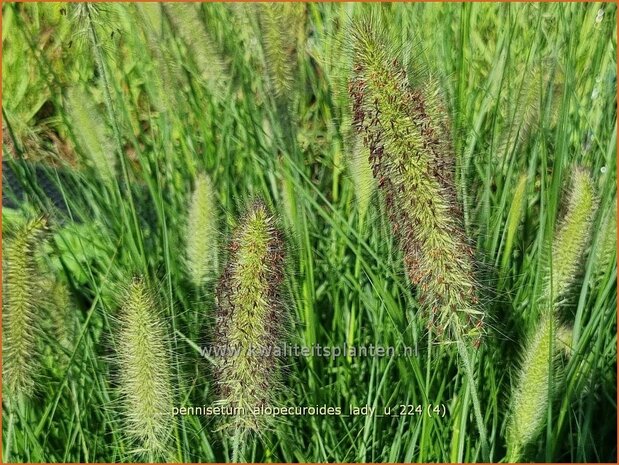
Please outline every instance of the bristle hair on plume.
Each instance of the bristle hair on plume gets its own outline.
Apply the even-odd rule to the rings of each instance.
[[[173,389],[171,382],[171,359],[169,351],[168,330],[163,321],[152,290],[143,277],[135,276],[121,294],[121,306],[118,317],[118,330],[115,337],[117,349],[118,381],[125,422],[124,427],[125,432],[135,449],[135,453],[153,459],[160,456],[166,452],[170,437],[172,422]]]
[[[34,391],[40,352],[37,346],[37,334],[39,333],[45,296],[43,294],[44,278],[36,258],[36,252],[42,241],[47,228],[47,220],[43,217],[38,217],[28,221],[16,228],[13,234],[3,242],[3,353],[3,389],[8,400],[30,397]]]
[[[187,266],[191,280],[196,287],[200,287],[215,277],[218,266],[218,215],[215,192],[212,182],[207,174],[203,173],[196,177],[195,185],[190,202],[186,235],[186,256]]]
[[[593,220],[597,206],[597,200],[593,181],[589,173],[581,167],[576,167],[572,172],[566,204],[565,213],[553,238],[551,262],[547,264],[546,268],[543,298],[548,305],[552,306],[557,304],[566,294],[578,273],[582,258],[590,238]]]
[[[449,126],[437,87],[430,79],[416,88],[411,87],[408,76],[395,54],[389,53],[390,47],[383,34],[377,31],[373,21],[358,21],[353,29],[353,75],[348,86],[353,104],[353,125],[369,150],[369,160],[379,188],[383,192],[390,221],[404,253],[406,269],[412,283],[416,286],[421,307],[429,313],[430,327],[442,338],[448,340],[459,336],[472,339],[475,344],[479,341],[484,315],[478,304],[473,251],[463,232],[462,213],[457,201],[454,177],[454,154]]]
[[[285,251],[284,239],[273,215],[261,200],[255,200],[249,206],[234,233],[229,246],[229,257],[217,289],[217,312],[212,344],[219,355],[215,363],[215,375],[219,396],[218,403],[226,407],[239,409],[237,414],[228,418],[222,427],[241,435],[251,431],[259,431],[264,424],[264,417],[256,414],[254,409],[273,403],[278,379],[278,354],[276,349],[284,337],[289,317],[283,298]]]

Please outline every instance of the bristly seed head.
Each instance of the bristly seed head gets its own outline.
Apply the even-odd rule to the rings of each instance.
[[[276,348],[282,339],[288,317],[283,301],[283,289],[285,252],[283,235],[277,227],[275,219],[263,202],[255,201],[249,208],[236,230],[230,243],[228,263],[220,280],[217,292],[217,315],[213,344],[221,356],[216,359],[215,376],[219,393],[219,403],[227,407],[242,409],[242,413],[231,418],[224,426],[239,431],[259,430],[263,419],[251,412],[255,409],[273,402],[274,388],[278,378],[278,360]]]
[[[6,239],[3,244],[3,386],[8,398],[14,399],[19,396],[29,397],[33,393],[40,352],[36,342],[40,328],[44,298],[43,292],[44,278],[35,256],[36,249],[40,246],[47,228],[47,221],[41,216],[25,223],[17,229],[12,237]]]
[[[186,242],[186,257],[188,269],[191,279],[195,286],[199,287],[214,278],[218,268],[218,241],[217,210],[215,192],[210,178],[205,174],[201,174],[196,178],[195,187],[192,195],[189,209]]]
[[[597,203],[593,181],[590,175],[583,168],[576,168],[572,173],[567,201],[566,212],[553,238],[552,255],[552,262],[547,265],[544,293],[544,299],[551,306],[557,305],[566,294],[578,273],[578,268],[591,234],[591,229]]]
[[[371,22],[360,22],[354,30],[354,68],[349,90],[353,103],[353,125],[370,151],[369,160],[379,187],[383,192],[390,220],[404,252],[406,269],[413,284],[417,287],[422,308],[430,313],[430,325],[441,338],[450,339],[458,335],[471,338],[477,344],[482,333],[483,313],[478,307],[477,287],[474,277],[474,254],[463,232],[461,211],[458,205],[454,180],[454,156],[446,114],[438,96],[437,88],[431,80],[416,88],[411,88],[407,74],[396,58],[390,54],[387,42]]]
[[[119,317],[119,329],[117,347],[120,392],[124,409],[127,435],[135,444],[137,453],[153,458],[159,456],[166,451],[171,431],[173,393],[168,343],[168,333],[157,308],[155,299],[143,278],[134,278],[125,291]]]

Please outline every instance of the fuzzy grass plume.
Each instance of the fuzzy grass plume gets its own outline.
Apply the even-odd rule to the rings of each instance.
[[[597,204],[594,185],[591,177],[583,168],[577,167],[573,171],[566,203],[566,212],[553,239],[552,256],[552,262],[547,265],[544,289],[544,299],[548,302],[556,303],[565,296],[567,291],[577,275],[581,264],[581,259],[589,242],[592,224]]]
[[[116,339],[120,390],[126,420],[125,429],[128,437],[132,440],[137,452],[152,459],[165,452],[170,436],[172,419],[171,414],[173,395],[167,331],[157,308],[156,301],[143,278],[134,278],[125,290],[119,317],[119,331]]]
[[[547,312],[538,324],[533,334],[525,346],[523,357],[517,383],[512,400],[510,419],[507,429],[508,457],[508,462],[518,462],[522,457],[524,447],[536,437],[543,427],[549,401],[549,384],[556,369],[557,341],[555,332],[558,325],[552,312]]]
[[[507,434],[508,456],[510,461],[521,461],[524,447],[537,437],[545,422],[547,407],[551,401],[552,385],[556,391],[560,386],[559,368],[556,363],[558,354],[562,351],[568,355],[571,351],[572,329],[566,326],[560,326],[557,321],[557,309],[561,298],[565,296],[578,272],[582,257],[590,237],[592,221],[597,203],[592,179],[584,169],[576,168],[572,173],[566,206],[566,212],[554,236],[552,252],[552,265],[546,268],[546,275],[542,315],[533,335],[525,345],[522,362],[517,383],[513,394]]]
[[[206,29],[204,24],[200,17],[199,4],[187,3],[163,3],[163,9],[174,29],[191,53],[198,71],[208,85],[210,90],[217,94],[222,90],[225,83],[229,81],[226,65],[221,55],[216,42]]]
[[[212,182],[207,174],[201,174],[196,178],[195,187],[191,199],[189,210],[186,243],[186,256],[188,269],[191,279],[195,286],[199,287],[214,277],[218,267],[217,213],[216,198]]]
[[[237,433],[260,429],[262,419],[251,410],[271,403],[278,372],[278,366],[275,348],[283,337],[287,315],[282,298],[284,274],[284,242],[282,233],[277,228],[275,219],[262,201],[255,201],[249,208],[235,232],[229,247],[230,257],[217,289],[217,315],[213,343],[221,355],[216,361],[215,374],[221,404],[227,407],[243,409],[241,413],[232,417],[226,426]]]
[[[82,153],[86,164],[93,169],[102,180],[107,181],[111,180],[116,174],[116,164],[114,148],[109,136],[104,122],[98,113],[91,97],[79,88],[75,87],[69,90],[67,97],[67,107],[77,142]]]
[[[461,211],[457,203],[454,179],[454,154],[450,141],[450,132],[436,88],[430,81],[417,88],[411,88],[407,74],[396,58],[388,52],[390,47],[371,22],[361,22],[353,29],[354,43],[354,73],[348,88],[353,101],[354,126],[370,151],[370,163],[379,187],[384,194],[389,217],[405,255],[405,266],[412,282],[417,288],[420,305],[430,313],[430,325],[439,335],[449,339],[455,336],[472,336],[477,342],[484,315],[478,308],[477,288],[474,278],[473,252],[463,233]]]
[[[270,85],[274,93],[278,98],[285,97],[293,88],[295,72],[297,65],[297,45],[304,26],[305,12],[305,7],[304,3],[260,3],[260,20],[264,53]]]
[[[610,264],[616,264],[617,240],[617,204],[615,198],[604,215],[600,228],[600,238],[597,245],[595,255],[596,271],[594,275],[594,280],[599,281],[609,270]]]
[[[33,393],[35,386],[35,377],[38,366],[37,356],[40,352],[37,346],[37,336],[40,326],[44,301],[43,288],[44,279],[35,256],[36,250],[39,247],[48,223],[43,217],[38,217],[19,226],[11,237],[5,240],[3,250],[3,388],[9,398],[28,397]]]

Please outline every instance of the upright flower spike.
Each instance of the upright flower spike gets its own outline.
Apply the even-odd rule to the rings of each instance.
[[[186,244],[186,257],[188,269],[191,279],[195,286],[199,287],[214,277],[217,271],[218,261],[218,241],[217,212],[215,192],[211,181],[207,174],[202,174],[197,177],[189,208]]]
[[[518,462],[522,458],[523,448],[537,436],[543,426],[549,400],[549,384],[558,353],[556,336],[557,325],[552,312],[547,312],[538,325],[534,333],[526,344],[516,387],[512,399],[511,412],[507,432],[508,454],[508,462]]]
[[[304,3],[283,2],[285,3],[259,3],[260,19],[264,52],[270,86],[276,97],[289,97],[288,93],[292,90],[294,82],[297,57],[297,45],[305,20],[305,7]]]
[[[577,167],[573,171],[570,182],[570,189],[568,195],[566,212],[553,239],[552,254],[552,262],[547,265],[544,298],[550,305],[554,305],[564,296],[577,275],[582,256],[589,241],[592,224],[597,204],[594,185],[590,175],[582,168]]]
[[[258,429],[262,423],[254,409],[271,403],[278,373],[277,347],[285,331],[287,315],[282,299],[284,274],[284,242],[282,234],[275,225],[275,219],[262,201],[256,201],[251,205],[234,234],[229,247],[229,260],[219,283],[217,294],[217,315],[213,344],[221,356],[216,360],[215,373],[221,405],[239,409],[239,414],[232,417],[225,426],[238,433]]]
[[[43,302],[43,277],[35,259],[35,252],[41,241],[47,226],[46,220],[41,217],[29,221],[19,227],[12,237],[5,239],[3,250],[3,385],[8,397],[12,399],[19,397],[29,397],[34,390],[39,350],[36,344],[36,334],[39,329]]]
[[[143,279],[134,278],[125,291],[119,317],[120,322],[117,343],[120,391],[126,420],[125,427],[127,435],[133,442],[138,452],[152,459],[165,452],[170,436],[172,419],[171,415],[173,396],[167,331],[160,317],[155,300]]]
[[[108,135],[106,126],[96,109],[91,97],[77,87],[69,89],[67,97],[67,109],[79,147],[83,153],[86,162],[97,174],[104,181],[110,181],[116,175],[116,160],[113,145]]]
[[[388,214],[405,256],[405,266],[412,283],[418,288],[420,306],[430,312],[430,326],[447,340],[457,336],[470,337],[477,343],[484,315],[478,308],[477,286],[474,277],[474,256],[463,232],[461,211],[457,203],[454,179],[454,155],[450,140],[449,127],[435,86],[430,82],[412,89],[407,74],[395,57],[390,54],[387,42],[375,29],[371,22],[361,22],[353,29],[354,49],[354,68],[349,90],[353,103],[354,126],[370,151],[370,163],[379,188],[384,193]]]

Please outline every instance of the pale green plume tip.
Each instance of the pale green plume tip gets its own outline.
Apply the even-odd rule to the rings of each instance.
[[[348,158],[348,169],[354,185],[356,199],[359,215],[363,220],[369,207],[376,185],[373,175],[371,166],[369,162],[369,152],[368,148],[364,146],[360,138],[356,138],[352,152]]]
[[[260,21],[264,54],[268,75],[269,84],[276,97],[289,98],[289,94],[294,85],[295,73],[297,66],[297,45],[303,31],[305,16],[305,7],[304,3],[285,2],[283,3],[259,3]]]

